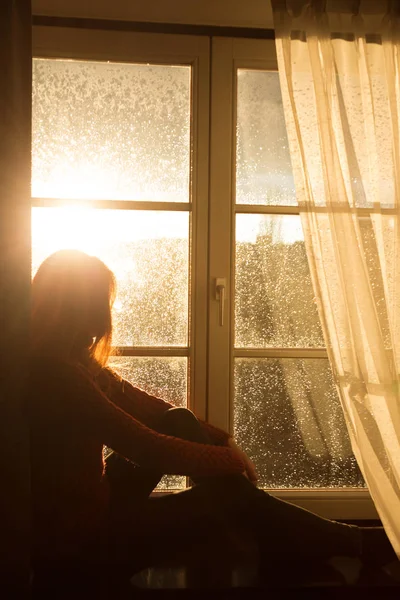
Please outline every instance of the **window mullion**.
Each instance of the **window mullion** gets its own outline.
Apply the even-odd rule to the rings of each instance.
[[[82,199],[60,198],[42,198],[32,197],[32,207],[56,208],[68,206],[88,208],[120,210],[161,211],[190,211],[192,207],[191,203],[187,202],[171,202],[144,200],[145,201],[127,200],[99,199]]]
[[[168,347],[146,346],[115,346],[112,350],[112,356],[138,356],[177,357],[181,356],[184,357],[189,356],[190,352],[189,347]]]
[[[236,214],[263,214],[286,215],[300,215],[299,206],[280,206],[264,205],[248,204],[250,205],[242,204],[236,204],[235,209]]]
[[[192,196],[191,231],[190,245],[191,249],[191,261],[189,283],[190,302],[189,307],[189,342],[190,351],[188,384],[189,388],[189,407],[201,418],[206,419],[207,371],[207,289],[208,267],[208,232],[209,154],[209,142],[210,116],[209,105],[210,83],[210,38],[202,38],[201,43],[201,51],[192,66],[192,130],[191,134],[192,150],[191,195]]]
[[[323,348],[285,348],[272,347],[268,348],[234,348],[234,357],[251,358],[318,358],[327,359],[328,357],[327,350]]]
[[[233,85],[232,52],[233,40],[229,38],[213,38],[212,42],[211,105],[210,174],[210,209],[209,232],[210,239],[209,280],[209,329],[208,394],[208,418],[211,423],[226,430],[230,428],[231,366],[232,292],[232,171],[233,125]],[[226,283],[225,292],[224,321],[222,326],[219,321],[219,304],[216,299],[216,278],[224,278]]]

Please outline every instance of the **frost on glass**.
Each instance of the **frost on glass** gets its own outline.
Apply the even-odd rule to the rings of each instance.
[[[44,59],[35,59],[33,63],[33,86],[32,195],[38,197],[56,197],[189,202],[190,151],[190,99],[191,69],[184,66],[161,66],[136,64]]]
[[[235,359],[234,384],[234,431],[239,444],[255,463],[260,476],[259,485],[266,488],[364,487],[364,482],[352,452],[342,411],[332,378],[328,360],[324,359],[241,359]]]
[[[236,202],[244,204],[269,205],[297,205],[286,129],[278,73],[254,70],[238,69],[237,74],[237,137],[236,160]]]
[[[235,347],[324,347],[324,342],[311,283],[300,218],[295,215],[266,215],[238,214],[236,222],[235,329]]]
[[[129,381],[135,386],[178,407],[186,407],[187,403],[187,357],[138,357],[112,356],[110,359],[110,366],[118,372],[121,376]]]
[[[78,208],[35,208],[32,212],[32,235],[33,273],[43,260],[54,251],[65,248],[76,248],[99,257],[115,273],[117,281],[117,297],[113,308],[114,344],[125,346],[186,346],[188,341],[188,305],[189,253],[188,244],[189,216],[186,212],[103,210]]]
[[[184,357],[112,357],[110,360],[110,366],[119,372],[121,376],[130,381],[133,385],[142,389],[148,393],[163,399],[171,403],[175,406],[183,407],[187,407],[187,359]],[[186,478],[174,475],[165,475],[160,482],[157,488],[163,490],[178,489],[182,489],[186,487]]]

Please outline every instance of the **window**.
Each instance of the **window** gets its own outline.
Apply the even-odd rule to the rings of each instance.
[[[113,313],[115,346],[119,354],[113,361],[114,366],[135,384],[178,405],[187,406],[189,396],[200,398],[195,411],[204,415],[205,394],[201,392],[205,364],[199,360],[194,363],[193,356],[201,356],[202,334],[194,336],[195,327],[205,329],[205,296],[195,314],[192,308],[206,275],[204,258],[198,257],[206,231],[199,226],[207,216],[206,178],[198,178],[201,147],[207,148],[207,127],[200,127],[208,112],[201,105],[199,82],[206,88],[208,72],[208,39],[187,39],[159,36],[122,36],[79,31],[72,38],[69,30],[36,28],[37,53],[33,65],[33,168],[32,181],[33,213],[32,217],[33,273],[46,256],[60,248],[77,248],[100,257],[117,275],[118,291]],[[185,478],[164,479],[164,487],[183,487]],[[111,52],[104,57],[103,42]]]
[[[343,415],[329,367],[311,283],[299,214],[286,213],[285,208],[297,205],[285,127],[278,73],[274,71],[238,68],[236,72],[236,196],[234,362],[234,424],[237,438],[254,458],[261,474],[261,482],[265,487],[304,488],[362,486],[363,480],[352,452]]]
[[[311,496],[340,497],[368,501],[351,449],[329,366],[315,305],[291,170],[274,49],[272,42],[200,37],[38,27],[34,30],[33,159],[33,271],[47,255],[61,247],[76,247],[101,257],[117,275],[118,294],[114,309],[115,344],[119,352],[112,363],[135,384],[178,405],[189,406],[201,417],[232,432],[258,465],[261,485],[303,502]],[[166,478],[163,487],[184,487],[183,478]]]

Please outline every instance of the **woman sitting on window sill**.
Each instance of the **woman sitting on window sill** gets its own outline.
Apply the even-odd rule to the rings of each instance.
[[[262,569],[293,563],[328,560],[336,556],[358,557],[362,563],[381,567],[397,558],[382,528],[360,528],[329,521],[269,495],[255,486],[257,477],[252,463],[227,433],[199,420],[187,409],[179,409],[134,387],[107,367],[112,337],[111,309],[115,295],[115,277],[99,259],[77,251],[64,250],[51,255],[42,264],[32,282],[31,364],[28,380],[27,406],[31,432],[34,561],[38,564],[70,560],[105,562],[127,567],[129,574],[173,556],[189,555],[197,543],[207,541],[211,548],[218,535],[224,535],[228,546],[229,533],[246,532],[258,545]],[[164,473],[189,476],[196,485],[184,491],[155,498],[149,496]],[[115,451],[103,462],[103,445]]]

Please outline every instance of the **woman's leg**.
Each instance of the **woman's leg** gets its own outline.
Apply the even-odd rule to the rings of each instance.
[[[356,556],[362,554],[363,538],[363,529],[322,518],[308,511],[278,499],[257,488],[242,475],[216,478],[205,478],[197,482],[202,488],[191,493],[190,498],[187,494],[180,497],[182,506],[178,506],[178,499],[162,498],[164,507],[173,513],[175,505],[182,517],[187,505],[196,504],[201,506],[193,506],[197,513],[203,507],[207,511],[220,510],[219,517],[239,527],[249,528],[259,540],[263,548],[268,547],[268,554],[280,556],[299,556],[299,543],[303,559],[327,558],[338,555]],[[164,433],[202,443],[211,443],[194,414],[186,409],[176,408],[166,412],[163,425]],[[386,537],[381,529],[377,535],[375,529],[375,537]],[[211,502],[211,507],[204,497]],[[156,504],[156,511],[160,510]]]
[[[112,508],[120,512],[122,504],[128,508],[130,504],[135,504],[142,501],[149,496],[161,480],[163,474],[153,470],[140,467],[111,450],[105,460],[105,473],[110,485]],[[158,432],[202,443],[211,443],[206,433],[202,432],[196,417],[189,410],[177,407],[168,410],[163,416],[157,428]]]
[[[131,510],[138,503],[142,502],[149,497],[151,493],[158,484],[163,474],[148,469],[144,469],[136,465],[112,450],[105,460],[105,474],[108,480],[110,488],[110,509],[111,513]]]
[[[212,445],[212,443],[206,431],[202,429],[201,425],[194,413],[188,409],[180,407],[174,407],[165,412],[157,429],[161,433],[195,442]]]
[[[193,508],[201,512],[199,504],[209,513],[215,511],[218,519],[242,529],[250,530],[259,542],[264,554],[281,557],[293,556],[296,560],[300,555],[304,560],[327,559],[333,556],[359,556],[363,561],[373,564],[384,564],[397,558],[382,527],[364,528],[345,524],[323,518],[311,512],[276,498],[265,492],[258,489],[242,475],[217,478],[204,478],[197,482],[203,489],[192,493],[189,500],[187,495],[181,498],[183,506],[178,506],[178,501],[164,498],[164,509],[173,502],[183,517],[187,505],[197,504]],[[163,425],[164,433],[203,443],[211,443],[194,414],[187,409],[177,408],[167,411]],[[207,505],[204,495],[211,501],[211,505]],[[173,507],[168,507],[172,515]],[[157,511],[162,509],[155,505]],[[220,508],[219,514],[217,507],[218,503]]]
[[[278,561],[290,558],[304,561],[329,559],[334,556],[357,556],[374,562],[374,548],[379,548],[382,564],[394,559],[395,555],[382,528],[373,529],[351,526],[324,519],[310,512],[280,500],[258,489],[242,475],[201,479],[195,487],[182,492],[149,499],[138,506],[140,514],[132,515],[129,519],[137,537],[141,538],[150,549],[156,546],[158,554],[162,556],[164,552],[175,552],[174,543],[178,540],[178,549],[193,544],[193,538],[212,535],[213,530],[226,530],[230,528],[250,532],[257,541],[265,560]],[[166,412],[160,427],[161,432],[202,443],[209,443],[196,417],[189,410],[176,408]],[[128,545],[133,541],[125,538]],[[212,522],[211,530],[206,526]],[[123,552],[129,551],[128,547]]]
[[[113,499],[110,520],[111,537],[110,541],[112,559],[123,567],[124,563],[129,570],[133,568],[137,570],[171,559],[182,559],[186,564],[191,562],[191,555],[199,556],[199,547],[208,547],[205,553],[210,561],[215,551],[215,560],[221,561],[222,547],[227,561],[237,558],[237,540],[233,539],[231,529],[214,509],[213,502],[207,503],[189,488],[183,492],[166,494],[156,497],[149,498],[150,493],[161,477],[161,475],[136,466],[114,453],[108,465],[113,491]],[[192,412],[182,408],[172,408],[165,413],[157,427],[158,432],[200,443],[211,444],[211,441]],[[231,552],[226,551],[227,546]]]
[[[163,474],[153,470],[140,467],[111,450],[105,460],[105,473],[108,479],[111,491],[112,504],[116,510],[121,511],[121,502],[125,505],[134,504],[148,498],[161,479]],[[206,432],[202,431],[199,422],[193,413],[187,409],[177,407],[167,410],[161,419],[157,428],[157,432],[205,444],[212,444]]]

